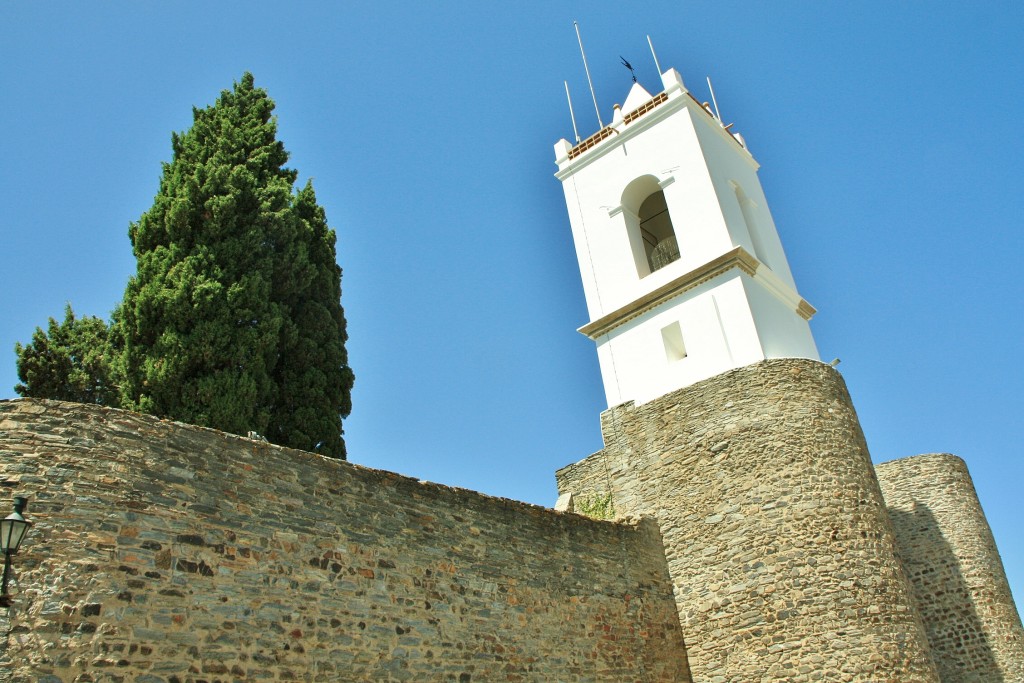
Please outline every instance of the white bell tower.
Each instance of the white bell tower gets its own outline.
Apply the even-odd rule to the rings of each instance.
[[[719,373],[765,359],[784,357],[819,359],[808,321],[815,311],[798,293],[757,175],[758,166],[739,135],[731,132],[687,91],[678,72],[671,68],[661,76],[664,90],[654,97],[635,83],[621,109],[617,105],[612,123],[576,146],[563,139],[555,145],[557,176],[563,185],[591,322],[579,330],[595,341],[609,407],[631,400],[639,404]]]

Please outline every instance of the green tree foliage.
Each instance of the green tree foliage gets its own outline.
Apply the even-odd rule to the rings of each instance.
[[[47,332],[37,327],[29,344],[24,346],[19,343],[15,345],[18,376],[21,382],[14,387],[20,396],[109,405],[116,405],[116,392],[110,384],[108,329],[104,321],[95,317],[76,318],[69,303],[65,308],[65,317],[62,324],[50,317]]]
[[[345,452],[340,420],[351,411],[350,395],[354,376],[347,363],[346,340],[346,322],[339,302],[341,294],[341,270],[336,264],[335,233],[327,225],[324,211],[317,203],[312,184],[308,183],[297,195],[293,205],[298,233],[289,250],[281,254],[274,295],[286,314],[280,337],[279,360],[274,373],[277,399],[272,408],[267,434],[269,441],[344,458]]]
[[[223,91],[214,106],[193,110],[193,128],[172,136],[173,159],[165,165],[154,205],[128,230],[137,262],[137,274],[131,278],[112,325],[121,400],[124,407],[240,434],[253,430],[280,444],[345,458],[340,419],[349,414],[352,379],[345,351],[345,321],[340,302],[340,271],[335,260],[334,237],[309,185],[296,195],[292,192],[297,173],[285,167],[288,155],[277,136],[272,101],[247,73],[232,91]]]
[[[350,395],[354,377],[346,359],[346,322],[341,305],[341,270],[336,264],[335,238],[310,184],[294,193],[296,171],[284,167],[289,155],[277,137],[273,102],[248,73],[210,107],[193,110],[193,127],[182,134],[172,134],[173,161],[165,164],[154,205],[128,230],[138,265],[108,330],[99,318],[75,319],[69,306],[63,325],[51,319],[48,334],[38,328],[29,346],[16,345],[21,395],[113,405],[240,434],[255,431],[278,444],[345,458],[342,421],[351,411]]]
[[[173,160],[165,166],[154,205],[128,230],[138,264],[116,317],[118,341],[123,347],[119,366],[123,404],[137,410],[236,433],[265,430],[273,397],[271,377],[282,320],[281,308],[271,300],[274,242],[290,240],[289,204],[294,172],[283,167],[287,157],[271,116],[273,105],[248,74],[233,92],[224,92],[213,107],[193,111],[194,123],[188,132],[172,135]]]

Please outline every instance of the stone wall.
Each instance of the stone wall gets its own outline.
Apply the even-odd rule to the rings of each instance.
[[[990,683],[1024,681],[1024,630],[1013,600],[996,546],[963,460],[950,454],[930,454],[888,462],[877,466],[878,478],[891,516],[904,566],[913,586],[936,663],[943,681],[950,683]]]
[[[784,681],[937,682],[938,678],[907,581],[896,554],[896,542],[855,412],[842,378],[829,366],[809,360],[782,359],[765,361],[713,377],[640,406],[626,403],[602,414],[605,449],[557,473],[560,493],[572,492],[577,500],[611,495],[617,513],[652,515],[659,519],[694,680],[719,682]]]
[[[685,652],[657,524],[650,521],[617,525],[415,480],[229,435],[115,410],[52,401],[0,401],[0,483],[2,490],[31,498],[27,516],[36,523],[14,563],[13,608],[0,610],[0,680],[38,683],[133,681],[140,683],[233,683],[243,681],[689,681]]]

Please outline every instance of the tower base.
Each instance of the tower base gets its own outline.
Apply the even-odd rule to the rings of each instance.
[[[572,493],[577,501],[611,499],[616,514],[651,515],[659,521],[694,679],[730,681],[888,681],[937,683],[939,679],[910,585],[898,558],[897,542],[854,408],[842,377],[826,364],[802,359],[774,359],[727,372],[637,406],[627,402],[601,414],[605,449],[557,472],[559,493]]]

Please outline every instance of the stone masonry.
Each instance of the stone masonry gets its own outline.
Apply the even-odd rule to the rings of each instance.
[[[982,510],[964,461],[950,454],[929,454],[883,463],[876,468],[883,493],[893,521],[900,553],[927,630],[933,656],[943,681],[966,683],[991,683],[1024,681],[1024,632],[993,537]]]
[[[815,361],[777,358],[727,372],[641,405],[622,404],[601,415],[605,449],[556,473],[562,500],[572,494],[579,508],[612,510],[619,522],[596,520],[399,476],[223,433],[112,409],[38,400],[0,401],[0,488],[27,497],[34,528],[14,564],[11,608],[0,609],[0,683],[244,683],[264,681],[581,681],[985,683],[1024,681],[1024,633],[995,546],[963,461],[940,453],[872,466],[845,384],[833,369]]]
[[[650,520],[616,524],[428,483],[243,438],[117,410],[47,401],[0,401],[0,484],[6,492],[30,497],[27,515],[35,524],[14,564],[13,607],[0,610],[0,680],[14,683],[133,682],[140,683],[230,683],[266,681],[691,681],[658,526]]]
[[[560,493],[572,493],[577,500],[611,495],[617,514],[652,515],[659,520],[694,680],[712,683],[839,681],[911,683],[939,681],[912,592],[898,559],[896,540],[853,406],[841,376],[827,365],[809,360],[775,359],[732,370],[638,406],[628,403],[610,409],[601,416],[605,449],[556,473]]]

